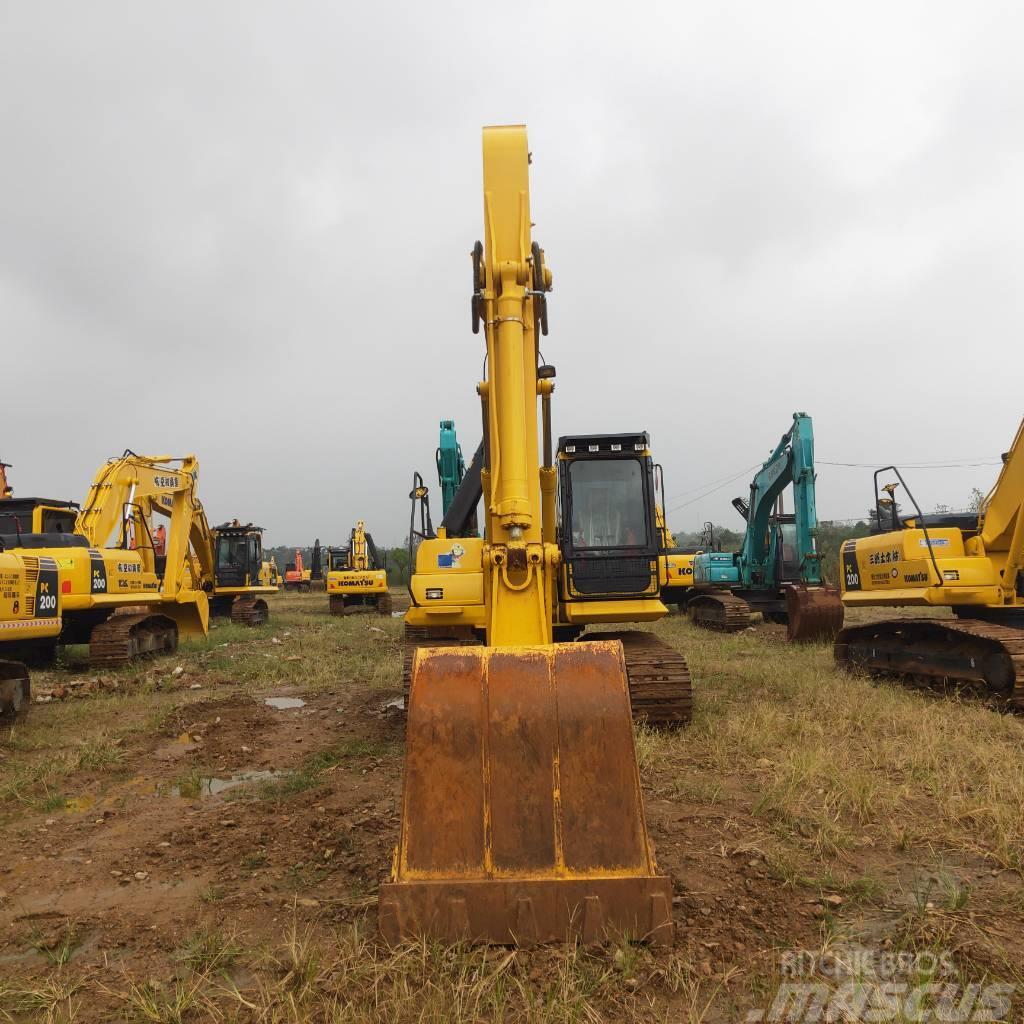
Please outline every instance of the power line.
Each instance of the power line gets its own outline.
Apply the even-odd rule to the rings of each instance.
[[[763,467],[762,461],[727,477],[719,478],[677,493],[669,497],[666,503],[698,491],[704,491],[701,495],[689,501],[671,506],[670,511],[699,500],[734,481],[739,477]],[[1002,459],[978,461],[914,462],[896,462],[892,463],[902,469],[933,469],[966,468],[1002,466]],[[879,469],[883,462],[857,462],[835,461],[816,459],[814,464],[834,467]]]
[[[670,501],[689,495],[706,488],[728,483],[736,479],[736,477],[752,471],[760,467],[763,463],[759,462],[752,466],[729,476],[705,482],[701,484],[674,494],[665,500]]]
[[[966,468],[988,466],[998,466],[1002,464],[1000,460],[993,461],[931,462],[907,463],[892,463],[902,469],[931,469]],[[876,469],[880,468],[881,463],[865,463],[830,461],[815,459],[816,464],[837,467],[861,468]]]
[[[666,514],[687,506],[692,504],[727,486],[731,483],[758,468],[763,464],[758,463],[753,466],[742,470],[731,477],[722,481],[715,486],[691,499],[676,504],[667,509]]]

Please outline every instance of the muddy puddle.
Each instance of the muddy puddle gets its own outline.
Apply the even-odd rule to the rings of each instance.
[[[176,783],[164,789],[163,793],[175,797],[192,800],[209,798],[251,782],[268,781],[278,777],[280,773],[272,770],[251,770],[224,777],[214,777],[202,776],[194,779]]]

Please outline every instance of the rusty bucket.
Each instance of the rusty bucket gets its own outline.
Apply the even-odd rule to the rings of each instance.
[[[415,656],[410,696],[401,830],[389,882],[381,886],[378,911],[380,932],[389,942],[422,935],[443,941],[519,944],[580,939],[591,943],[622,934],[657,943],[672,942],[671,889],[668,878],[658,873],[644,818],[622,647],[618,640],[537,647],[420,649]]]
[[[803,584],[790,584],[785,587],[785,592],[788,626],[788,639],[795,641],[832,640],[842,627],[844,619],[844,607],[837,589],[826,585],[814,586]]]

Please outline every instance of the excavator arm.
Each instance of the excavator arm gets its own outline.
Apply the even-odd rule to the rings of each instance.
[[[980,540],[986,552],[1006,551],[1007,557],[1002,576],[1002,586],[1008,600],[1024,599],[1024,496],[1024,420],[1017,431],[1010,449],[1003,455],[1003,463],[997,482],[983,504]]]
[[[466,466],[461,447],[457,439],[453,420],[441,420],[439,444],[436,454],[436,463],[442,499],[442,514],[446,516],[465,474]]]
[[[165,549],[166,563],[161,590],[164,595],[173,596],[185,588],[185,575],[190,564],[190,545],[197,544],[194,549],[211,581],[213,577],[212,547],[209,543],[209,528],[195,492],[198,475],[198,461],[194,455],[177,458],[169,456],[141,456],[127,449],[122,456],[108,461],[97,473],[77,518],[75,532],[85,536],[93,548],[134,547],[140,552],[146,571],[154,571],[156,556],[148,525],[154,512],[170,519],[170,524]]]
[[[749,587],[755,580],[776,585],[776,546],[770,526],[770,521],[778,499],[788,486],[793,485],[796,550],[801,582],[810,585],[820,585],[822,581],[820,556],[816,548],[817,519],[816,514],[813,430],[811,418],[804,413],[793,413],[793,424],[780,440],[772,454],[751,483],[749,500],[740,511],[748,522],[739,560],[742,584]],[[733,503],[740,508],[740,498]]]

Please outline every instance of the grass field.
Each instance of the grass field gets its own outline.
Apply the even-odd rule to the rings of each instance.
[[[944,699],[836,673],[828,645],[789,646],[778,627],[762,626],[730,637],[708,634],[673,616],[653,628],[687,654],[695,679],[695,721],[685,732],[636,734],[648,819],[660,866],[673,878],[677,940],[667,954],[625,944],[617,948],[513,950],[378,945],[373,926],[376,886],[387,871],[398,822],[404,722],[398,709],[401,620],[327,616],[325,594],[275,597],[270,625],[256,632],[225,624],[171,658],[100,676],[69,660],[32,678],[37,694],[52,696],[0,735],[0,1020],[97,1021],[734,1021],[770,1006],[788,950],[825,956],[857,946],[905,956],[916,972],[939,963],[944,982],[1021,984],[1024,850],[1024,722],[971,701]],[[303,701],[302,707],[269,707],[270,695]]]

